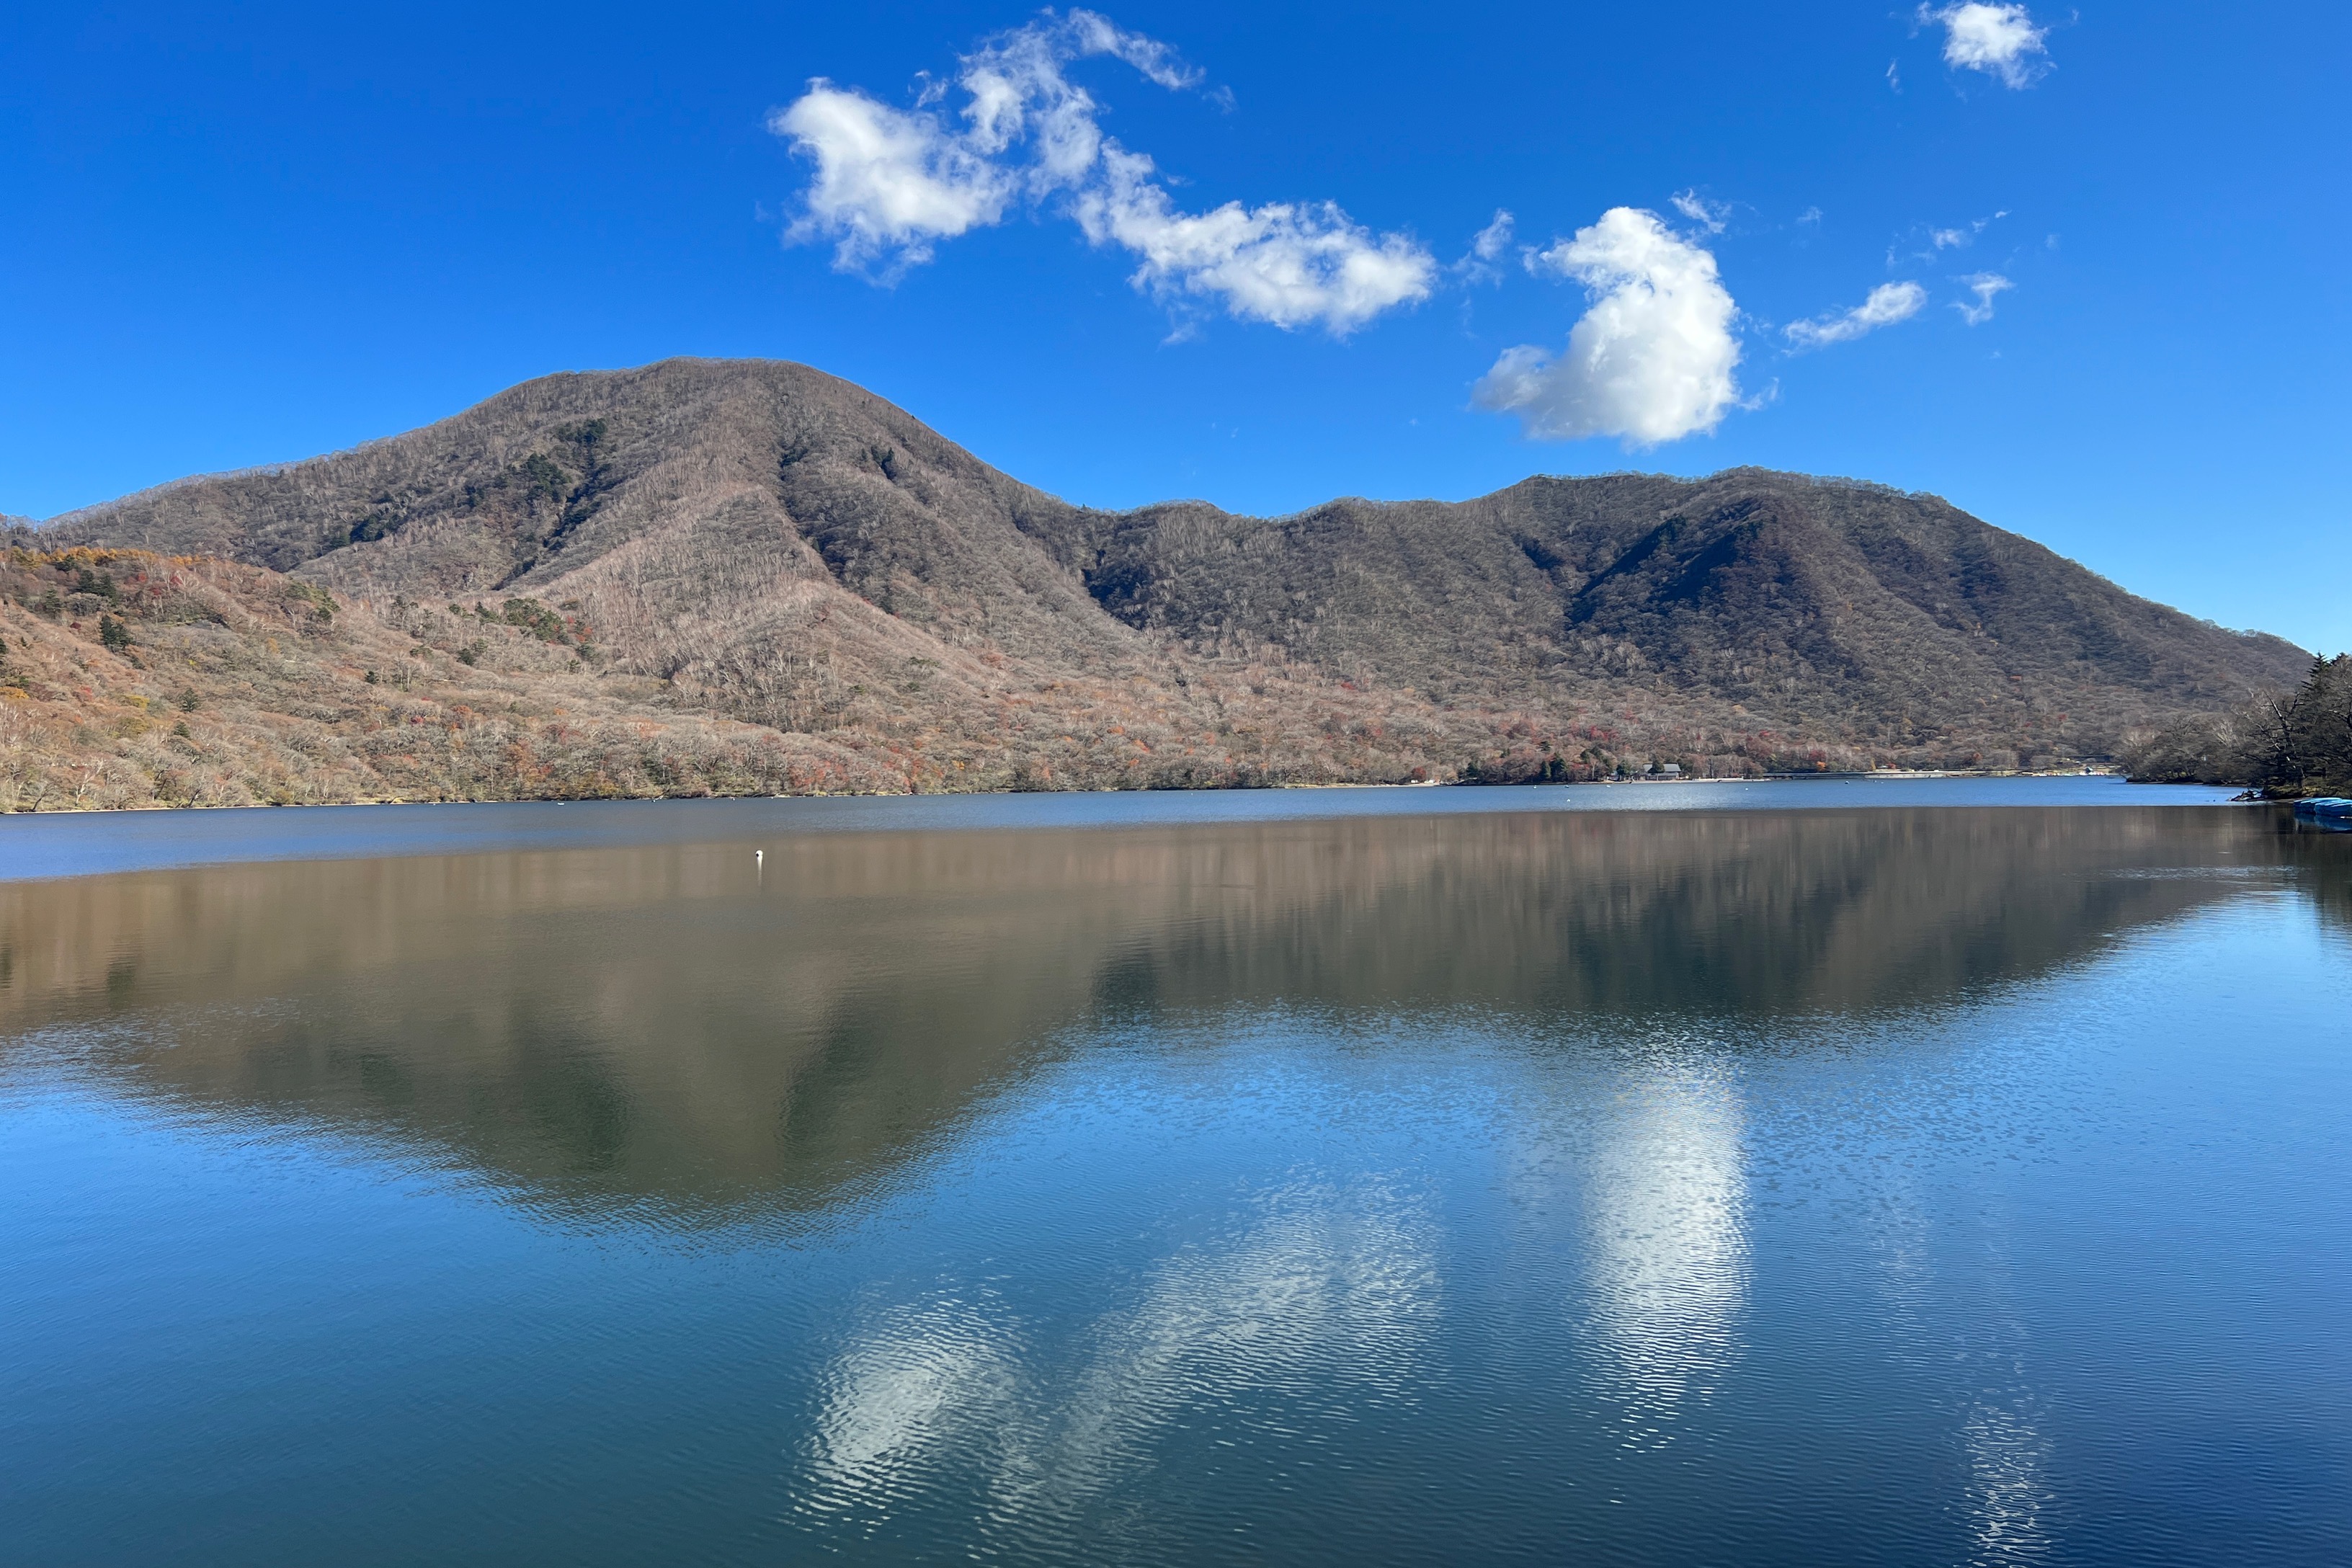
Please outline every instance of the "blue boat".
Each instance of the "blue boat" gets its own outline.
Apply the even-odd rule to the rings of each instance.
[[[2296,801],[2294,805],[2294,816],[2300,819],[2308,819],[2334,826],[2352,826],[2352,799],[2341,797],[2319,797]]]

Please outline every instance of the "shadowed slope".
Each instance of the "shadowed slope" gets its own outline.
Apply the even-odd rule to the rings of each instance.
[[[1119,515],[1063,513],[1046,524],[1058,552],[1121,620],[1185,639],[1265,638],[1351,679],[1420,686],[1441,697],[1502,694],[1516,701],[1609,703],[1612,687],[1735,704],[1785,729],[1833,732],[1894,748],[1931,744],[1943,735],[2032,726],[2079,747],[2172,706],[2221,706],[2248,689],[2291,680],[2308,658],[2281,638],[2231,633],[2138,598],[2034,543],[1985,524],[1935,498],[1742,468],[1691,483],[1652,475],[1533,479],[1466,503],[1341,501],[1271,522],[1188,505]]]

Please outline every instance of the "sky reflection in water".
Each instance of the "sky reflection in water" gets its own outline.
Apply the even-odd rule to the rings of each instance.
[[[2352,1545],[2352,1271],[2340,1260],[2352,1128],[2352,841],[2294,834],[2267,813],[2122,808],[1384,816],[1060,829],[837,833],[208,867],[0,886],[0,1242],[6,1250],[3,1556],[47,1563],[919,1559],[2003,1563],[2340,1562]]]

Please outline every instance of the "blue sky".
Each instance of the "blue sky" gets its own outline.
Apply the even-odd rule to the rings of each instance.
[[[2190,613],[2335,649],[2352,646],[2343,462],[2352,297],[2344,285],[2352,10],[2336,5],[1824,5],[1120,6],[1049,16],[1014,5],[722,6],[56,7],[20,15],[0,45],[0,510],[44,516],[189,472],[299,458],[431,421],[530,375],[693,353],[799,358],[871,386],[996,465],[1074,500],[1116,507],[1181,495],[1273,513],[1339,495],[1470,497],[1542,472],[1773,466],[1929,489]]]

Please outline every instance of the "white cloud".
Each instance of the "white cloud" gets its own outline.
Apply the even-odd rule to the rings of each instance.
[[[1925,305],[1927,291],[1915,281],[1885,283],[1873,289],[1863,304],[1842,312],[1832,312],[1812,320],[1795,322],[1784,329],[1786,335],[1800,348],[1811,348],[1851,341],[1874,331],[1911,318]]]
[[[1933,262],[1939,252],[1970,247],[1991,225],[2010,216],[2007,208],[1964,224],[1943,226],[1927,224],[1916,225],[1889,244],[1885,258],[1890,270],[1911,262]]]
[[[1097,162],[1105,141],[1095,120],[1098,108],[1089,93],[1067,80],[1061,68],[1073,60],[1097,55],[1118,58],[1158,85],[1174,91],[1199,86],[1203,73],[1185,64],[1166,44],[1122,30],[1098,14],[1075,9],[1058,23],[1034,23],[992,39],[961,62],[958,82],[971,100],[964,111],[974,150],[993,158],[1027,138],[1034,150],[1028,184],[1040,196],[1080,183]]]
[[[1987,272],[1976,274],[1964,279],[1974,297],[1973,300],[1953,301],[1953,308],[1960,313],[1967,325],[1974,327],[1992,319],[1995,313],[1994,299],[1998,294],[2016,287],[2011,279],[1999,274]]]
[[[1151,160],[1110,144],[1105,153],[1106,179],[1078,195],[1073,210],[1090,242],[1119,244],[1143,258],[1131,282],[1160,295],[1219,300],[1233,316],[1289,329],[1317,323],[1342,336],[1389,308],[1428,297],[1437,267],[1426,251],[1400,235],[1374,236],[1332,204],[1274,204],[1250,210],[1234,201],[1200,216],[1175,211],[1165,190],[1151,180]]]
[[[1921,22],[1941,22],[1947,30],[1942,57],[1948,65],[1992,74],[2011,89],[2024,89],[2050,68],[2044,41],[2048,28],[2034,26],[2026,6],[2021,4],[1990,4],[1981,0],[1969,0],[1935,10],[1923,4],[1918,14]]]
[[[1171,90],[1199,87],[1206,73],[1185,63],[1171,47],[1142,35],[1123,31],[1100,14],[1075,8],[1066,16],[1081,54],[1110,56],[1118,58],[1157,84]]]
[[[1941,228],[1929,227],[1927,234],[1932,248],[1937,250],[1968,247],[1992,223],[2007,217],[2009,214],[2005,208],[1987,217],[1976,219],[1965,226]]]
[[[934,108],[950,91],[944,83],[927,87],[912,110],[899,110],[820,79],[769,124],[817,166],[803,216],[786,233],[795,243],[823,237],[835,241],[835,266],[889,279],[932,258],[937,242],[1001,222],[1016,204],[1045,204],[1076,218],[1093,245],[1118,244],[1141,258],[1131,281],[1170,301],[1213,300],[1236,318],[1292,328],[1317,323],[1341,336],[1387,310],[1427,298],[1439,268],[1426,249],[1402,233],[1373,234],[1329,202],[1275,203],[1251,209],[1235,201],[1200,215],[1178,211],[1149,158],[1101,133],[1096,100],[1065,75],[1065,66],[1084,57],[1115,57],[1164,89],[1195,89],[1203,77],[1162,43],[1119,28],[1095,12],[1076,9],[992,37],[960,61],[953,86],[966,98],[957,124]]]
[[[1474,237],[1471,252],[1480,260],[1491,262],[1498,258],[1507,247],[1515,233],[1515,218],[1509,211],[1498,208],[1492,221]]]
[[[1729,204],[1712,203],[1700,196],[1692,189],[1674,195],[1670,203],[1684,217],[1698,225],[1709,235],[1723,233],[1731,211]]]
[[[1468,253],[1454,265],[1453,270],[1472,283],[1499,282],[1502,275],[1496,264],[1508,249],[1515,234],[1515,217],[1508,210],[1497,208],[1491,222],[1473,237]]]
[[[1714,429],[1738,398],[1733,373],[1740,355],[1730,328],[1737,310],[1708,251],[1670,231],[1654,213],[1619,206],[1570,239],[1528,256],[1528,268],[1580,281],[1591,295],[1591,306],[1572,329],[1563,355],[1525,344],[1506,351],[1473,390],[1480,407],[1517,414],[1528,437],[1554,440],[1611,435],[1642,447]]]
[[[888,256],[891,272],[929,259],[935,241],[998,222],[1014,188],[1003,173],[970,150],[929,113],[901,111],[819,79],[802,99],[771,117],[770,130],[793,139],[796,150],[814,159],[818,167],[806,198],[806,214],[790,231],[796,239],[823,235],[836,238],[836,265],[855,269]]]

